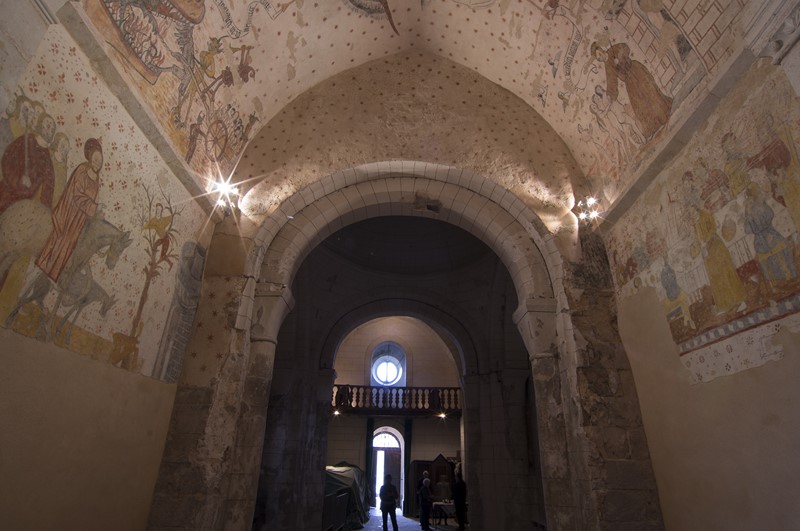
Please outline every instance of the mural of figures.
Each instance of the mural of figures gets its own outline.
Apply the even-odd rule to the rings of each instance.
[[[153,365],[176,280],[173,275],[153,274],[145,292],[136,280],[145,268],[152,274],[152,259],[167,272],[178,256],[173,252],[185,242],[176,239],[179,228],[202,225],[205,215],[179,184],[169,183],[163,159],[123,112],[113,94],[93,77],[88,63],[61,27],[53,26],[41,48],[46,51],[29,69],[0,120],[0,168],[0,196],[4,205],[0,217],[0,327],[100,361],[139,371],[142,364]],[[140,221],[139,203],[127,199],[138,196],[141,189],[159,186],[163,208],[154,203],[153,215]],[[185,213],[177,226],[166,211],[172,197],[177,197]],[[132,236],[131,226],[140,228],[145,239]],[[148,354],[145,360],[137,353],[142,347]]]
[[[607,91],[611,101],[616,101],[619,96],[619,81],[624,84],[633,113],[646,140],[652,139],[668,122],[672,103],[672,99],[662,93],[655,80],[644,65],[630,57],[630,49],[626,43],[618,43],[604,50],[596,41],[591,47],[591,56],[605,65]]]
[[[712,213],[704,208],[696,210],[695,230],[697,238],[701,245],[701,250],[713,297],[713,302],[718,313],[723,313],[735,308],[744,301],[745,293],[727,247],[717,232],[717,223]]]
[[[153,86],[153,99],[164,111],[165,127],[177,145],[184,145],[183,159],[197,170],[209,165],[227,171],[237,158],[247,139],[243,135],[244,127],[228,115],[218,102],[222,99],[216,95],[221,89],[245,84],[256,78],[256,69],[253,65],[253,44],[229,44],[226,51],[224,43],[242,38],[250,32],[254,16],[263,9],[274,20],[291,5],[293,1],[280,3],[257,0],[250,3],[244,27],[240,28],[234,21],[235,7],[222,0],[215,1],[227,34],[201,36],[199,29],[207,16],[205,0],[174,0],[166,10],[160,4],[148,2],[85,0],[85,9],[108,42],[121,54],[130,70]],[[228,103],[229,107],[237,108],[236,103]]]
[[[590,111],[594,115],[600,130],[608,134],[616,147],[616,156],[620,167],[629,161],[633,153],[638,146],[644,143],[644,138],[632,117],[628,116],[623,106],[619,101],[611,99],[602,86],[596,86],[590,107]]]
[[[797,178],[800,173],[800,158],[790,130],[786,125],[776,129],[774,118],[768,113],[763,119],[757,131],[757,137],[761,147],[756,153],[746,159],[747,170],[758,169],[763,169],[770,180],[772,194],[776,201],[787,207],[796,227],[800,229],[800,182]]]
[[[139,219],[147,246],[148,259],[144,269],[144,285],[140,293],[139,301],[129,334],[115,333],[113,337],[114,341],[113,361],[120,364],[123,369],[138,370],[143,362],[139,355],[139,337],[144,326],[143,315],[153,281],[159,276],[166,265],[170,271],[178,257],[174,250],[177,239],[176,221],[182,210],[174,206],[170,198],[161,190],[160,200],[145,186],[143,188],[145,196],[144,205],[140,208]]]
[[[108,311],[115,301],[94,281],[89,262],[97,252],[105,251],[105,266],[112,270],[125,249],[132,243],[128,231],[122,231],[97,214],[89,219],[71,247],[66,263],[62,265],[57,281],[51,282],[45,271],[39,270],[34,279],[28,286],[5,321],[5,327],[12,327],[17,316],[28,303],[36,303],[39,308],[36,330],[36,337],[45,340],[51,340],[55,331],[56,336],[62,331],[69,317],[74,317],[68,330],[70,334],[75,321],[85,307],[94,302],[102,303],[103,312]],[[47,212],[35,202],[28,201],[27,209],[33,212],[37,220],[48,220]],[[54,308],[49,311],[45,308],[45,299],[54,286],[58,294]],[[72,307],[62,319],[57,320],[57,312],[61,306]],[[64,340],[69,343],[69,333]]]
[[[56,130],[55,122],[50,115],[44,113],[39,116],[34,130],[18,137],[7,146],[3,154],[1,162],[3,179],[0,188],[0,215],[4,212],[8,207],[19,200],[36,198],[49,209],[52,205],[55,183],[55,174],[50,149]]]
[[[52,231],[35,263],[52,281],[57,281],[73,252],[87,220],[94,215],[98,207],[97,199],[100,186],[100,178],[99,173],[103,163],[102,147],[99,140],[91,138],[84,144],[84,156],[86,160],[74,170],[63,195],[53,211],[52,220],[53,220]]]
[[[644,286],[655,287],[682,360],[700,382],[709,380],[733,366],[716,345],[724,340],[727,353],[737,352],[735,335],[747,329],[751,337],[766,337],[776,332],[766,324],[796,313],[800,303],[800,231],[798,227],[798,193],[800,189],[800,166],[796,141],[799,134],[800,114],[795,110],[788,115],[778,114],[775,109],[796,109],[794,91],[780,74],[774,74],[773,85],[750,94],[745,83],[720,112],[729,118],[711,123],[702,134],[705,141],[684,148],[669,174],[661,174],[654,183],[651,209],[635,208],[619,228],[612,231],[609,247],[616,284],[622,298]],[[748,343],[749,358],[737,361],[737,371],[756,366],[777,355],[766,339],[757,349]],[[649,244],[654,238],[648,229],[651,216],[661,217],[665,250]],[[625,267],[633,261],[638,268]]]
[[[687,56],[691,49],[691,45],[672,18],[662,0],[633,0],[630,4],[656,37],[656,55],[657,63],[666,57],[676,70],[673,86],[678,83],[687,70],[686,61]]]
[[[789,240],[781,235],[773,226],[774,210],[767,204],[764,192],[757,183],[752,183],[747,187],[744,219],[745,233],[753,235],[753,247],[756,253],[756,259],[766,280],[771,283],[778,281],[789,280],[797,278],[797,271],[794,264],[793,255],[793,246]]]

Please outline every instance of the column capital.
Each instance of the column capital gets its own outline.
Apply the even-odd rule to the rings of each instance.
[[[285,317],[294,307],[294,298],[288,286],[271,282],[260,281],[255,284],[251,317],[250,336],[250,341],[264,341],[277,342],[277,335]]]

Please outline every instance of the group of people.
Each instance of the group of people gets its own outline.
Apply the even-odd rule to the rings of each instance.
[[[396,487],[392,482],[392,476],[387,474],[383,485],[380,489],[379,494],[383,525],[383,531],[388,531],[388,519],[391,519],[393,531],[398,531],[396,515],[397,501],[399,494]],[[433,504],[433,495],[430,487],[431,483],[428,471],[424,471],[422,479],[417,484],[417,494],[420,512],[420,524],[423,531],[430,531],[430,521]],[[459,531],[465,530],[466,518],[467,488],[459,465],[455,472],[455,483],[452,491]]]

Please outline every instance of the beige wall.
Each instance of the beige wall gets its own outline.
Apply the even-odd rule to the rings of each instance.
[[[774,337],[784,348],[783,359],[702,384],[691,384],[689,371],[681,364],[654,289],[648,287],[620,304],[620,329],[634,372],[666,526],[671,531],[787,530],[800,528],[797,481],[800,476],[800,415],[797,410],[800,398],[797,376],[800,372],[800,337],[785,330]]]
[[[0,328],[0,366],[0,486],[0,529],[19,530],[140,531],[145,528],[174,398],[175,386],[125,371],[41,342],[31,340]]]
[[[343,461],[356,465],[363,469],[365,468],[366,433],[366,417],[348,416],[331,417],[329,427],[326,465],[331,466]]]
[[[442,387],[456,387],[460,385],[455,363],[451,354],[442,340],[432,329],[420,320],[408,317],[389,317],[372,320],[358,327],[345,338],[337,351],[335,364],[336,384],[369,385],[370,379],[369,375],[372,350],[380,343],[388,340],[396,342],[405,349],[407,356],[407,387],[437,386]]]
[[[413,445],[410,456],[411,461],[420,460],[434,460],[440,453],[445,457],[455,457],[460,454],[461,448],[460,418],[441,419],[437,418],[430,419],[419,419],[414,422]]]

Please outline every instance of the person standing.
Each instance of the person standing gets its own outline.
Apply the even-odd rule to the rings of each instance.
[[[430,530],[430,517],[432,505],[432,495],[430,487],[430,479],[426,477],[423,481],[418,494],[420,506],[420,523],[422,531],[426,531]]]
[[[461,470],[456,470],[456,479],[453,491],[453,499],[459,531],[465,530],[466,518],[467,494],[467,487],[462,475]]]
[[[381,501],[380,508],[382,515],[383,531],[388,531],[387,522],[387,515],[391,516],[393,531],[398,531],[397,519],[396,517],[397,499],[399,496],[397,489],[392,483],[392,475],[386,474],[384,484],[380,487],[379,496]]]

